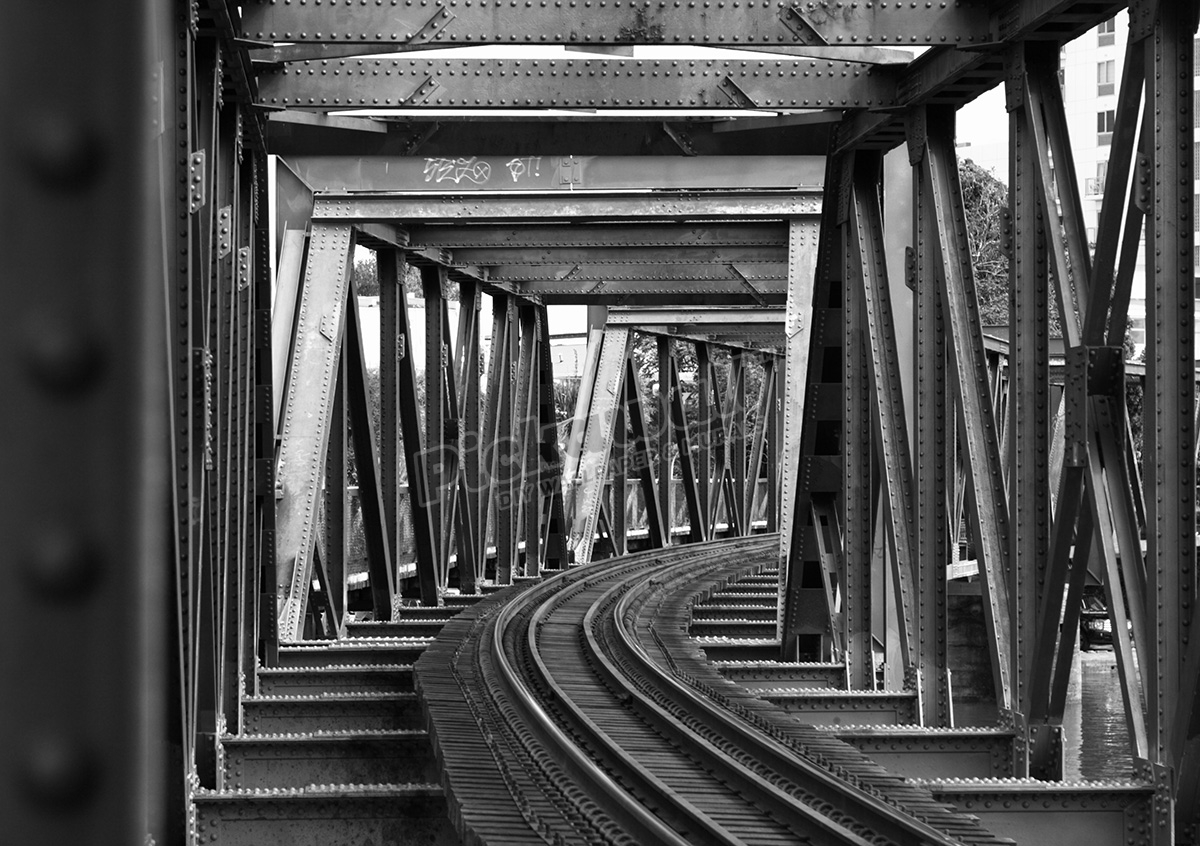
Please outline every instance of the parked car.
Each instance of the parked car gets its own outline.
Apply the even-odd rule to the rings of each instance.
[[[1098,646],[1111,646],[1113,641],[1111,623],[1105,601],[1103,588],[1099,586],[1089,586],[1084,588],[1084,593],[1081,601],[1080,624],[1080,648],[1084,651],[1088,651]]]

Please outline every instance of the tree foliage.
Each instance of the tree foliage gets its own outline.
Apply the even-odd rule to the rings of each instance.
[[[1003,240],[1003,215],[1008,203],[1008,192],[1006,186],[990,172],[969,159],[959,161],[959,170],[966,218],[968,241],[973,267],[981,320],[984,325],[1007,325],[1009,321],[1009,259]]]

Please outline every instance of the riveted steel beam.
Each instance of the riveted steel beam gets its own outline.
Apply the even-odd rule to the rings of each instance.
[[[344,317],[353,235],[348,226],[314,224],[298,312],[279,452],[277,483],[282,492],[277,501],[277,578],[280,637],[287,640],[300,640],[309,591],[316,524],[316,512],[332,414],[332,401],[345,324]]]
[[[762,285],[786,280],[787,262],[758,262],[745,264],[735,272],[728,267],[708,264],[689,264],[672,262],[640,263],[632,261],[608,264],[592,261],[574,264],[496,265],[489,269],[488,280],[493,283],[520,282],[532,285],[556,282],[567,282],[581,284],[599,282],[615,284],[633,282],[668,284],[682,280],[702,282],[733,281],[745,290],[746,284]]]
[[[655,479],[649,453],[649,430],[645,411],[646,405],[636,367],[632,355],[626,355],[625,362],[624,397],[623,402],[630,435],[629,448],[632,453],[631,464],[637,475],[646,512],[647,528],[650,543],[653,548],[664,548],[669,545],[668,523],[669,515],[663,511],[657,489],[657,484],[666,484],[669,480]],[[614,330],[619,332],[628,330]]]
[[[623,404],[625,367],[629,349],[629,329],[613,327],[601,333],[590,393],[585,400],[582,391],[573,428],[580,431],[578,458],[570,462],[569,468],[575,471],[568,478],[574,504],[570,543],[574,550],[575,564],[587,564],[590,560],[613,440],[616,405]]]
[[[504,289],[510,293],[549,304],[572,303],[622,305],[673,305],[692,304],[702,307],[708,304],[721,305],[743,305],[784,304],[786,282],[782,279],[763,282],[756,296],[752,296],[741,281],[685,278],[663,281],[610,281],[602,278],[576,281],[572,280],[504,283]]]
[[[995,37],[988,5],[964,2],[912,7],[902,3],[838,6],[830,2],[747,2],[705,7],[701,15],[694,4],[673,6],[661,0],[656,4],[614,2],[605,7],[578,10],[574,7],[512,6],[499,0],[481,0],[470,7],[438,0],[426,6],[402,5],[352,6],[282,3],[271,0],[255,0],[243,7],[243,35],[261,42],[372,44],[393,48],[497,43],[550,44],[673,44],[689,46],[818,46],[831,45],[903,46],[953,43],[957,46],[984,45]]]
[[[884,502],[888,518],[889,560],[896,592],[900,655],[905,669],[913,665],[913,634],[916,628],[914,587],[915,575],[914,543],[912,535],[914,495],[906,418],[904,412],[895,331],[883,251],[883,223],[877,187],[881,177],[881,158],[878,153],[864,152],[855,155],[849,226],[846,238],[848,282],[861,287],[865,312],[873,406],[872,427],[882,465]]]
[[[943,283],[943,301],[951,342],[948,346],[953,381],[958,398],[957,411],[965,448],[964,462],[970,472],[967,494],[980,560],[980,573],[985,592],[984,612],[991,643],[994,679],[998,703],[1003,710],[1011,707],[1011,645],[1007,627],[1010,611],[1006,578],[1009,565],[1008,518],[998,437],[992,406],[965,227],[961,188],[953,150],[954,116],[952,111],[930,109],[927,114],[923,179],[936,218]]]
[[[635,225],[595,224],[585,227],[554,225],[499,226],[473,225],[469,227],[411,224],[407,226],[408,243],[417,248],[451,249],[457,255],[481,265],[548,261],[552,258],[562,262],[603,255],[610,251],[626,251],[632,256],[642,251],[654,255],[661,248],[670,255],[695,255],[697,262],[737,254],[772,256],[774,247],[787,247],[788,225],[782,221],[745,224],[713,222],[705,225],[641,223]],[[803,223],[815,232],[819,222],[814,218]]]
[[[683,157],[653,156],[520,155],[402,156],[303,156],[288,156],[287,166],[319,193],[432,191],[440,193],[497,192],[557,192],[643,190],[649,187],[680,190],[749,189],[773,190],[783,188],[819,195],[823,161],[817,156],[785,155],[749,156],[731,155]],[[490,226],[461,230],[437,229],[431,245],[444,247],[543,244],[594,245],[594,238],[607,245],[620,246],[621,228],[610,225],[591,230],[557,232],[546,227],[522,231],[496,230]],[[631,233],[630,246],[690,242],[694,237],[688,229],[671,231],[659,226],[642,233]],[[719,240],[725,232],[741,233],[747,226],[723,221],[712,231]],[[405,216],[405,225],[419,222]],[[413,244],[427,239],[415,238]]]
[[[402,59],[335,59],[289,63],[259,74],[258,106],[325,111],[354,109],[431,108],[511,109],[552,108],[612,109],[616,108],[683,109],[874,109],[895,107],[894,68],[857,63],[800,59],[753,60],[499,59]],[[514,165],[503,174],[515,183],[525,172]]]
[[[751,191],[732,192],[717,191],[641,194],[593,192],[579,192],[514,196],[497,195],[484,198],[463,194],[429,196],[421,194],[381,195],[327,194],[317,199],[313,220],[382,221],[421,219],[430,222],[474,221],[481,217],[533,222],[571,219],[577,222],[606,221],[617,219],[686,220],[719,220],[733,218],[760,220],[811,216],[820,212],[820,195],[783,191]]]
[[[528,278],[537,278],[549,273],[597,273],[602,268],[622,267],[622,276],[626,273],[663,273],[666,268],[680,267],[679,271],[665,271],[671,275],[682,272],[689,266],[700,265],[716,266],[713,270],[732,265],[739,266],[752,280],[760,271],[759,265],[771,266],[786,262],[785,232],[781,229],[779,241],[771,246],[717,247],[696,248],[663,246],[643,247],[634,246],[543,248],[526,247],[488,248],[453,248],[449,253],[451,263],[460,263],[488,268],[489,279],[501,279],[524,272],[519,268],[530,268]]]

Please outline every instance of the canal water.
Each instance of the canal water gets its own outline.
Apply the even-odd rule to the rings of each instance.
[[[1132,774],[1132,761],[1128,740],[1128,734],[1114,651],[1078,652],[1072,676],[1064,717],[1065,752],[1064,756],[1065,780],[1129,779]]]

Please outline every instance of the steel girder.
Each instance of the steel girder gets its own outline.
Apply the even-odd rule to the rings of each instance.
[[[676,6],[663,2],[616,2],[582,12],[573,7],[532,5],[520,6],[483,0],[470,6],[434,2],[426,6],[400,5],[351,6],[279,3],[274,0],[256,0],[244,7],[244,34],[255,41],[312,44],[354,44],[393,49],[495,43],[552,44],[611,44],[652,43],[684,45],[822,47],[828,45],[928,45],[952,43],[958,46],[989,44],[1008,21],[994,21],[987,4],[967,2],[914,7],[893,2],[842,8],[828,2],[793,3],[773,1],[708,6],[697,12],[697,2]]]
[[[856,63],[796,59],[756,60],[488,59],[334,59],[289,63],[259,74],[259,106],[313,110],[373,109],[409,107],[512,109],[545,108],[571,109],[642,108],[658,109],[887,108],[895,105],[894,75],[890,68]],[[517,182],[528,163],[516,159],[507,173]]]
[[[483,156],[368,156],[289,156],[285,161],[311,191],[322,193],[385,193],[427,191],[439,193],[520,192],[639,191],[650,186],[666,191],[735,189],[773,191],[788,189],[819,197],[822,173],[820,156],[691,156],[687,157],[551,155]],[[500,229],[498,241],[488,216],[476,216],[471,223],[480,224],[478,229],[430,227],[431,245],[439,247],[476,246],[525,246],[524,234]],[[544,227],[529,230],[533,246],[593,245],[593,239],[621,233],[611,225],[567,233]],[[633,238],[628,244],[666,245],[691,242],[687,231],[656,226]],[[723,244],[730,235],[739,244],[749,228],[751,240],[763,230],[726,220],[714,232],[713,243]],[[430,221],[417,216],[396,217],[408,228],[426,227]],[[614,246],[621,242],[600,241]],[[413,245],[427,241],[419,237]]]

